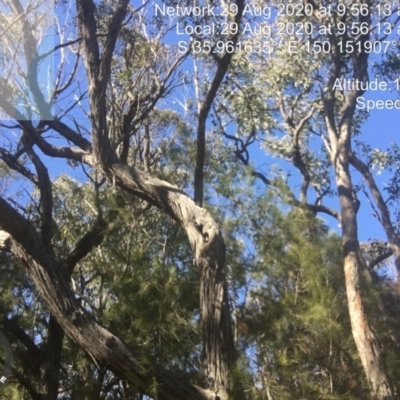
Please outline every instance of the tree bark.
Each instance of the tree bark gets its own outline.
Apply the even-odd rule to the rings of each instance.
[[[152,367],[150,371],[145,371],[131,351],[117,338],[97,324],[92,318],[77,302],[68,284],[68,280],[62,270],[63,264],[57,261],[48,244],[50,236],[38,237],[32,226],[4,200],[0,198],[0,228],[9,233],[11,237],[0,236],[0,245],[9,246],[14,254],[24,262],[28,272],[46,303],[65,333],[95,359],[122,378],[132,380],[143,393],[154,394],[148,391],[155,383],[161,386],[157,397],[161,399],[212,399],[216,392],[222,400],[228,397],[229,373],[236,361],[225,272],[225,245],[220,229],[209,213],[197,205],[183,192],[171,184],[128,166],[118,158],[110,143],[107,116],[106,90],[111,71],[111,63],[120,29],[127,12],[128,0],[117,1],[115,12],[109,21],[106,34],[102,36],[102,47],[98,41],[95,12],[96,8],[94,0],[76,0],[77,20],[81,36],[87,75],[92,144],[86,141],[70,128],[58,121],[41,121],[40,128],[50,127],[77,147],[58,147],[47,141],[30,121],[26,121],[6,99],[0,98],[0,105],[10,115],[15,116],[28,137],[44,153],[51,156],[65,158],[87,163],[106,176],[117,185],[156,206],[181,224],[188,236],[201,281],[200,305],[202,318],[205,368],[211,391],[201,389],[159,366]],[[24,41],[28,44],[33,34],[27,29],[24,33]],[[216,81],[212,90],[216,91],[220,83]],[[217,81],[224,79],[221,70]],[[238,4],[244,4],[244,0],[238,0]],[[210,100],[215,96],[211,93]]]
[[[339,192],[339,196],[341,208],[341,219],[343,232],[342,237],[342,242],[344,254],[344,269],[347,298],[353,337],[370,386],[372,399],[394,399],[389,377],[387,373],[384,354],[380,344],[369,324],[362,294],[362,281],[359,273],[365,268],[365,262],[360,251],[357,233],[357,223],[352,194],[352,186],[347,162],[342,157],[338,157],[336,165],[336,180]]]
[[[62,348],[64,336],[64,332],[54,316],[51,314],[48,327],[48,334],[43,358],[40,367],[40,374],[41,376],[39,393],[40,391],[42,400],[57,400],[58,396],[59,383],[59,379],[61,363]]]
[[[24,263],[28,273],[34,282],[40,294],[65,333],[89,354],[100,364],[106,367],[123,379],[127,379],[136,385],[138,390],[152,397],[156,396],[162,400],[210,400],[215,398],[215,393],[211,391],[202,389],[188,382],[183,378],[157,365],[146,368],[138,361],[134,352],[116,337],[96,323],[90,314],[83,309],[75,298],[65,278],[60,265],[56,261],[53,255],[47,251],[46,247],[31,225],[4,200],[0,197],[0,227],[3,231],[0,236],[5,238],[9,234],[7,239],[8,249]]]
[[[109,174],[117,185],[148,201],[162,210],[179,222],[187,233],[194,255],[194,259],[200,274],[200,305],[202,321],[204,358],[206,374],[211,389],[222,396],[227,396],[229,372],[236,363],[236,354],[232,330],[231,317],[225,273],[225,245],[220,229],[208,212],[194,203],[186,194],[177,188],[145,173],[139,173],[136,169],[117,163],[110,166]]]
[[[205,138],[206,130],[206,124],[209,113],[220,86],[227,72],[233,56],[234,52],[226,52],[222,58],[215,56],[217,63],[217,69],[213,79],[209,87],[204,99],[201,103],[199,110],[196,139],[196,159],[194,175],[194,199],[197,205],[202,206],[204,198],[204,170],[206,151],[206,142]],[[237,26],[240,26],[245,0],[236,0],[237,10],[233,19]],[[236,33],[226,38],[235,46],[238,39],[240,30],[238,29]]]
[[[108,136],[105,88],[111,72],[111,60],[120,28],[126,12],[127,0],[120,3],[109,25],[105,47],[101,56],[96,35],[96,25],[93,0],[77,0],[79,27],[83,40],[83,47],[86,57],[86,70],[88,78],[92,131],[93,161],[91,165],[105,175],[118,186],[151,203],[180,223],[188,236],[200,277],[200,304],[203,334],[205,369],[210,388],[223,398],[228,396],[228,374],[235,364],[236,357],[231,324],[231,317],[225,275],[225,247],[223,238],[218,226],[209,213],[197,205],[182,191],[170,184],[153,177],[148,173],[139,171],[121,162],[117,157],[111,146]],[[217,75],[211,87],[203,113],[205,119],[229,63],[230,57],[226,56],[224,67],[218,68]],[[241,10],[235,18],[240,22],[244,0],[237,0]]]
[[[338,191],[340,206],[340,220],[342,227],[342,245],[343,249],[345,281],[349,313],[353,336],[370,388],[372,398],[379,400],[394,398],[389,376],[386,369],[384,352],[369,323],[362,293],[362,280],[360,274],[367,267],[360,250],[358,235],[357,216],[357,206],[349,168],[350,162],[352,129],[357,98],[363,94],[362,90],[354,89],[346,93],[345,99],[337,119],[335,115],[335,97],[334,82],[340,76],[343,65],[340,52],[337,47],[336,38],[331,35],[331,42],[333,47],[332,64],[327,87],[323,96],[326,127],[328,132],[330,149],[328,148],[335,171],[335,177]],[[362,52],[353,56],[353,80],[361,82],[368,77],[368,53]],[[360,23],[364,22],[370,24],[370,15],[359,17]],[[362,44],[369,39],[369,34],[359,37]]]
[[[337,142],[333,158],[341,211],[342,241],[344,260],[345,281],[349,312],[353,336],[371,391],[372,398],[378,400],[393,399],[393,393],[389,377],[386,368],[384,352],[368,321],[367,314],[362,294],[362,281],[360,275],[361,271],[366,269],[365,261],[361,253],[359,245],[356,209],[353,194],[353,189],[349,169],[350,141],[350,121],[344,121],[340,128],[341,134]]]

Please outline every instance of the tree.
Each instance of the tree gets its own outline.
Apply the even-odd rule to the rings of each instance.
[[[396,27],[399,21],[397,10],[386,4],[384,13],[376,2],[366,1],[350,6],[341,3],[334,12],[322,14],[321,7],[329,8],[329,2],[320,2],[319,7],[314,2],[307,2],[312,12],[295,15],[284,15],[277,23],[277,27],[306,26],[314,32],[300,35],[296,59],[287,44],[294,37],[289,32],[281,37],[282,46],[268,56],[250,54],[244,69],[239,65],[239,74],[249,77],[250,91],[243,88],[239,94],[237,81],[232,83],[237,87],[228,93],[233,101],[234,112],[238,113],[239,136],[225,135],[236,143],[236,155],[245,164],[249,163],[248,147],[255,141],[257,132],[266,133],[265,145],[268,150],[289,161],[298,171],[302,181],[298,201],[294,193],[290,191],[292,202],[316,212],[323,212],[339,219],[342,229],[342,239],[346,288],[353,334],[374,398],[393,398],[393,393],[389,377],[386,370],[383,351],[369,323],[362,293],[362,274],[369,270],[360,248],[357,225],[357,214],[360,204],[356,194],[358,190],[352,182],[350,166],[359,171],[371,193],[391,250],[386,256],[393,254],[397,261],[397,235],[387,206],[389,199],[385,201],[371,173],[368,163],[362,162],[352,145],[355,135],[361,132],[366,119],[365,113],[357,109],[358,99],[367,91],[361,84],[369,81],[371,48],[367,47],[372,43],[384,43],[390,33],[362,27],[379,26],[390,20]],[[337,212],[322,205],[322,200],[326,195],[334,193],[331,180],[335,181],[340,208]],[[253,175],[260,177],[267,185],[279,186],[279,180],[272,180],[254,170]],[[317,155],[313,147],[316,136],[322,139],[321,157]],[[344,79],[360,83],[343,90],[337,88]],[[311,187],[315,193],[316,199],[313,205],[308,200]],[[227,109],[226,102],[222,102],[221,112]],[[326,46],[315,52],[316,46]],[[280,140],[267,132],[276,133]],[[328,24],[332,29],[321,29]],[[381,60],[382,65],[386,65],[387,61]],[[327,171],[332,166],[333,174]],[[239,110],[246,103],[247,108]],[[221,117],[221,121],[228,119]]]
[[[371,169],[378,162],[393,166],[399,161],[395,146],[384,155],[360,142],[358,154],[353,144],[368,116],[355,106],[364,89],[339,90],[337,82],[348,78],[365,83],[370,72],[368,43],[384,43],[387,34],[377,31],[387,20],[397,27],[399,20],[394,10],[374,2],[363,2],[323,15],[320,8],[331,2],[309,3],[298,16],[280,12],[270,23],[277,28],[305,25],[313,33],[293,34],[287,31],[273,42],[274,29],[258,36],[243,27],[266,25],[246,7],[256,10],[257,2],[222,2],[218,13],[206,12],[214,6],[201,3],[205,11],[170,20],[148,2],[136,9],[128,2],[77,0],[72,8],[62,2],[58,5],[76,17],[70,25],[58,23],[56,48],[43,52],[43,36],[35,34],[33,21],[24,18],[24,4],[18,0],[9,0],[10,21],[21,21],[4,39],[12,51],[17,43],[22,55],[8,57],[20,63],[16,80],[3,79],[0,107],[11,121],[3,123],[0,155],[10,187],[5,184],[0,201],[1,248],[4,252],[6,277],[18,267],[18,280],[28,288],[18,296],[22,306],[5,315],[3,322],[16,349],[22,350],[14,374],[32,398],[55,399],[61,391],[72,397],[79,393],[100,397],[112,389],[113,395],[175,399],[247,398],[251,388],[255,398],[282,396],[364,395],[358,362],[350,345],[340,348],[340,341],[348,343],[349,325],[333,293],[346,292],[352,335],[373,398],[394,398],[393,379],[397,355],[386,365],[385,350],[399,344],[393,319],[397,309],[397,296],[374,270],[391,254],[398,260],[397,233],[390,214],[390,201],[397,202],[397,173],[392,177],[389,201],[384,199]],[[361,173],[389,242],[388,250],[375,251],[372,245],[361,247],[357,228],[360,188],[352,183],[351,166]],[[343,284],[323,252],[337,243],[314,217],[321,212],[337,219],[342,226]],[[301,190],[282,169],[264,174],[251,163],[252,144],[261,144],[266,152],[291,162],[290,174],[297,169]],[[181,52],[167,45],[176,26],[217,26],[215,32],[194,34],[192,44]],[[293,225],[278,216],[278,210],[258,204],[259,192],[279,195]],[[47,90],[41,80],[44,62],[52,53],[59,64],[52,90]],[[375,65],[388,78],[399,69],[392,49]],[[54,180],[49,172],[55,160],[75,177],[82,168],[82,185],[67,177]],[[34,305],[42,319],[35,332],[27,333]],[[332,325],[331,351],[317,323]],[[183,356],[178,356],[177,346],[184,336],[173,327],[189,332]],[[301,235],[310,241],[309,254],[297,264],[292,259],[307,245]],[[30,371],[23,358],[36,353],[38,369]],[[379,313],[384,315],[388,333],[375,332]],[[321,203],[330,195],[339,199],[340,211]],[[305,343],[314,343],[324,350],[319,354],[305,351]],[[11,195],[19,181],[28,185],[18,198]],[[320,302],[320,315],[311,320],[305,315]],[[17,302],[10,296],[1,301],[4,312]],[[297,342],[301,351],[288,350],[283,338]],[[268,236],[265,226],[284,238],[278,243]],[[301,48],[295,57],[288,43],[296,39]],[[340,313],[340,322],[325,311],[330,307]],[[12,294],[14,282],[4,278],[4,286]],[[46,15],[37,2],[35,18]],[[276,320],[276,329],[265,330],[270,320]],[[249,175],[268,185],[260,189]],[[176,11],[177,2],[160,2]],[[122,281],[117,278],[130,272],[133,278]],[[258,267],[261,283],[252,280]],[[301,317],[290,314],[293,303]],[[256,313],[259,301],[266,315]],[[86,353],[73,360],[78,348]],[[39,347],[35,342],[35,335],[43,336]],[[196,275],[199,283],[187,290]],[[174,305],[172,299],[180,296],[181,305]],[[269,224],[268,213],[277,217]],[[257,224],[257,215],[264,215],[262,222]],[[4,69],[12,67],[2,58]],[[31,384],[38,374],[40,384]],[[188,185],[193,171],[194,186]],[[326,297],[317,296],[325,287]],[[325,51],[316,52],[321,42]],[[331,363],[320,361],[326,355]],[[329,23],[332,30],[322,30]]]
[[[50,105],[44,98],[38,83],[39,47],[38,41],[33,34],[33,27],[27,19],[22,22],[24,55],[29,69],[27,84],[41,121],[36,125],[6,97],[1,99],[1,106],[8,116],[17,120],[21,129],[20,144],[12,149],[2,149],[2,158],[11,169],[18,170],[40,190],[40,215],[39,232],[35,231],[35,226],[20,214],[6,200],[1,199],[1,228],[8,233],[7,248],[24,263],[41,296],[47,303],[54,321],[54,329],[65,332],[100,364],[105,365],[116,374],[133,381],[143,392],[147,393],[153,380],[163,387],[161,398],[210,398],[212,392],[226,398],[229,385],[229,372],[234,366],[236,357],[232,334],[225,271],[225,247],[219,227],[208,212],[196,205],[182,190],[154,176],[148,171],[141,171],[126,161],[130,140],[137,132],[137,125],[149,116],[157,100],[170,90],[171,78],[186,56],[179,58],[162,67],[166,73],[164,79],[160,79],[156,64],[149,69],[154,72],[152,86],[138,98],[132,97],[118,110],[119,120],[115,131],[108,118],[113,116],[105,90],[112,94],[112,69],[114,56],[118,54],[116,45],[123,46],[125,42],[120,36],[122,26],[129,14],[133,21],[141,14],[128,7],[128,0],[115,4],[104,2],[97,6],[91,1],[76,1],[77,24],[80,36],[79,41],[82,46],[86,72],[91,125],[89,135],[82,134],[78,125],[72,128],[51,112]],[[192,248],[194,260],[200,274],[200,305],[203,330],[203,342],[205,371],[211,391],[204,390],[183,382],[171,372],[159,366],[152,367],[152,374],[141,373],[137,359],[123,342],[99,325],[77,301],[68,283],[75,264],[89,252],[99,239],[102,230],[95,227],[81,238],[69,254],[58,256],[53,246],[53,199],[51,182],[47,168],[36,152],[35,147],[48,156],[66,159],[88,165],[118,186],[159,208],[180,224],[187,234]],[[58,147],[42,135],[48,128],[73,145]],[[48,350],[62,345],[62,333],[48,335]],[[24,11],[20,1],[11,1],[9,5],[15,18],[20,18]],[[214,95],[227,67],[223,70],[218,69],[211,91]],[[63,87],[59,80],[54,93],[55,99],[68,87],[71,81],[66,81]],[[35,170],[34,174],[18,160],[25,153]],[[158,39],[147,39],[150,51],[156,50]],[[105,28],[104,35],[98,36],[100,28]],[[224,64],[228,65],[232,55],[228,55]],[[59,43],[58,49],[72,44]],[[238,1],[239,8],[243,8],[243,1]],[[121,143],[120,156],[116,149]],[[70,74],[73,80],[76,69]],[[203,118],[208,114],[207,105]],[[198,135],[204,135],[201,127]],[[139,71],[135,64],[134,74]],[[212,101],[212,93],[207,101]],[[137,48],[141,45],[138,39]],[[135,30],[127,30],[133,34]]]
[[[311,214],[298,209],[291,211],[286,217],[268,202],[260,200],[260,208],[268,210],[267,216],[261,223],[254,214],[251,219],[259,236],[255,243],[260,246],[259,253],[263,256],[254,268],[254,279],[261,282],[255,285],[243,314],[241,325],[243,341],[248,345],[255,342],[257,347],[254,361],[261,393],[267,393],[267,398],[342,398],[346,395],[361,399],[365,394],[359,381],[362,376],[360,363],[354,363],[356,351],[351,335],[351,329],[346,303],[343,271],[340,267],[341,259],[340,239],[328,231],[327,227]],[[263,327],[268,326],[267,331]]]

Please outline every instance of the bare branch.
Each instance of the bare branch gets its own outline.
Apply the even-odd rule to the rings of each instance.
[[[350,163],[361,173],[369,188],[379,212],[378,217],[385,232],[391,248],[393,252],[397,271],[400,271],[400,239],[396,233],[392,222],[387,204],[384,200],[382,195],[369,168],[366,164],[356,157],[355,153],[350,153]]]
[[[203,202],[204,180],[204,168],[206,147],[205,140],[206,121],[219,88],[225,76],[231,62],[233,56],[233,52],[226,52],[218,63],[217,70],[205,96],[205,97],[201,104],[198,117],[197,135],[196,142],[196,159],[194,177],[194,201],[201,206]],[[236,4],[238,8],[234,20],[238,27],[241,22],[244,5],[244,0],[236,0]],[[227,38],[235,45],[239,36],[239,32],[231,37]]]
[[[20,164],[15,156],[16,155],[11,155],[8,151],[2,148],[0,148],[0,154],[1,158],[6,164],[9,168],[20,173],[23,176],[29,180],[36,185],[40,184],[39,183],[38,177],[34,174],[27,168]]]
[[[40,158],[36,154],[32,147],[32,142],[26,137],[26,133],[24,131],[23,135],[26,148],[26,152],[36,169],[38,180],[38,186],[40,193],[40,202],[41,224],[41,228],[42,238],[45,245],[49,248],[52,236],[52,214],[53,210],[52,189],[51,181],[47,169]]]
[[[79,25],[83,39],[83,47],[85,52],[88,78],[89,82],[89,98],[91,106],[92,138],[93,152],[96,162],[105,167],[108,162],[117,158],[112,148],[108,136],[108,132],[106,116],[106,98],[105,93],[107,84],[111,71],[111,60],[117,38],[124,18],[125,18],[127,11],[128,0],[123,0],[118,7],[109,25],[105,44],[101,58],[96,33],[95,6],[92,0],[77,0],[77,9]]]
[[[20,328],[17,322],[16,323],[17,318],[7,318],[5,315],[2,322],[4,326],[17,340],[23,344],[33,357],[34,361],[39,363],[43,356],[40,350],[30,336],[26,334],[24,330]]]
[[[53,145],[46,141],[39,133],[33,125],[31,121],[27,121],[24,115],[19,112],[16,108],[3,97],[0,97],[0,106],[10,117],[15,119],[40,149],[43,153],[52,157],[65,158],[78,161],[83,161],[88,154],[82,150],[70,147],[61,147]],[[73,140],[77,141],[83,145],[86,145],[86,141],[71,130],[63,128],[63,124],[56,121],[54,126],[58,128],[73,141]]]
[[[113,55],[115,47],[116,42],[121,28],[123,20],[125,19],[127,12],[127,7],[129,3],[129,0],[122,0],[118,2],[118,7],[113,16],[110,22],[107,30],[107,34],[101,59],[99,75],[99,83],[100,87],[105,88],[111,72],[111,62]]]
[[[393,251],[389,250],[388,251],[380,255],[370,262],[369,261],[368,268],[370,270],[371,270],[376,266],[387,259],[393,255]]]
[[[58,119],[55,119],[50,121],[46,121],[46,123],[49,127],[53,129],[62,135],[66,139],[85,151],[91,151],[91,145],[89,141],[72,129],[67,125]]]
[[[99,219],[87,233],[80,239],[70,251],[65,261],[65,265],[67,270],[67,276],[70,277],[76,264],[87,255],[91,252],[93,248],[97,246],[102,242],[107,224],[103,219]]]

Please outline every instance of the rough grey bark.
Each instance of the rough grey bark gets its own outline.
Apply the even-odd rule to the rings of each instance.
[[[6,99],[0,97],[0,106],[10,115],[15,116],[30,143],[38,148],[46,155],[84,162],[103,174],[116,185],[151,203],[180,223],[188,236],[201,281],[200,309],[202,317],[205,366],[210,390],[201,389],[175,374],[156,365],[145,371],[137,360],[137,354],[109,332],[97,324],[93,319],[78,303],[68,285],[68,276],[64,267],[69,271],[79,257],[96,244],[101,234],[101,228],[81,241],[81,247],[74,251],[62,262],[56,259],[49,244],[50,239],[46,236],[39,237],[31,225],[4,200],[0,198],[0,229],[9,235],[0,232],[0,242],[23,261],[31,278],[64,332],[96,360],[122,378],[130,380],[144,393],[153,396],[152,390],[156,390],[159,399],[205,400],[215,398],[215,392],[222,399],[228,399],[229,373],[236,361],[235,349],[231,327],[231,319],[225,274],[225,245],[219,227],[209,213],[200,207],[182,191],[169,183],[155,178],[150,174],[128,166],[124,159],[119,159],[114,151],[108,138],[107,109],[105,91],[111,71],[111,62],[117,37],[127,11],[128,0],[120,1],[109,23],[103,47],[98,43],[94,1],[90,0],[77,0],[76,5],[88,80],[91,130],[91,143],[59,120],[43,121],[36,127],[22,117]],[[72,146],[58,147],[47,141],[40,133],[40,128],[50,127],[70,142]],[[40,178],[41,164],[36,164],[37,176],[28,177],[41,187]],[[19,169],[25,176],[30,174],[19,165],[12,165],[13,169]],[[48,199],[43,185],[42,204]],[[15,158],[9,157],[9,163],[15,163]],[[49,222],[49,214],[41,216]],[[24,34],[29,40],[29,30]],[[3,152],[3,158],[9,155]]]
[[[188,236],[200,274],[200,306],[202,319],[204,351],[207,377],[211,388],[225,396],[228,389],[228,374],[234,365],[236,356],[231,324],[225,273],[225,245],[219,228],[209,213],[199,207],[183,192],[171,185],[153,177],[148,173],[139,171],[120,162],[112,149],[108,136],[108,128],[106,118],[106,101],[103,91],[111,72],[110,65],[117,36],[125,14],[128,0],[121,2],[110,24],[105,46],[101,57],[96,36],[96,25],[92,1],[77,1],[79,26],[83,40],[83,46],[86,57],[86,68],[88,79],[92,129],[93,165],[119,186],[146,200],[161,209],[181,224]],[[225,67],[219,70],[207,103],[209,108],[229,63],[228,59]],[[242,8],[243,1],[239,1]]]
[[[66,334],[80,346],[100,364],[105,366],[121,378],[129,380],[138,386],[139,390],[151,396],[155,394],[151,390],[155,383],[159,389],[158,398],[164,400],[180,399],[185,400],[209,400],[214,398],[214,392],[202,389],[187,382],[181,377],[155,364],[146,371],[136,358],[134,352],[116,337],[97,324],[89,314],[80,306],[79,301],[75,298],[59,265],[52,254],[48,253],[41,239],[30,224],[2,198],[0,198],[0,227],[2,231],[1,237],[8,236],[7,240],[8,245],[7,249],[24,262],[28,272],[42,297]]]
[[[229,370],[235,365],[236,357],[232,331],[230,311],[225,273],[225,244],[219,228],[209,213],[197,205],[187,195],[177,188],[167,183],[125,165],[116,163],[110,166],[110,175],[117,185],[148,201],[161,209],[181,224],[188,236],[194,255],[195,262],[200,274],[200,307],[201,311],[205,360],[207,375],[211,389],[223,393],[228,388],[228,378]]]

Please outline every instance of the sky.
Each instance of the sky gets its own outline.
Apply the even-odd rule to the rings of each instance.
[[[393,143],[399,143],[400,127],[400,110],[396,109],[391,110],[383,109],[371,111],[368,119],[363,127],[361,139],[367,142],[374,148],[386,149]],[[359,231],[359,237],[362,242],[378,238],[384,238],[384,233],[378,221],[372,215],[372,211],[363,195],[361,194],[361,207],[358,215]],[[293,177],[291,182],[294,187],[299,184],[297,172],[285,162],[271,157],[258,147],[254,146],[251,151],[251,158],[254,166],[265,169],[266,164],[270,166],[275,164],[291,172]],[[54,178],[62,173],[68,174],[81,181],[87,180],[80,167],[74,168],[64,161],[55,160],[42,156],[49,168],[50,175]],[[397,99],[399,94],[394,92],[370,91],[366,93],[366,98],[373,100],[384,99]],[[180,41],[189,43],[189,35],[179,35],[172,30],[165,40],[167,44],[177,46]],[[42,74],[44,86],[48,85],[47,74],[49,63],[57,65],[61,60],[59,52],[54,57],[49,59],[47,64],[43,65]],[[381,189],[389,181],[389,173],[380,170],[377,176]],[[78,106],[75,115],[79,120],[83,127],[90,127],[87,118]],[[327,216],[325,219],[331,229],[339,233],[340,227],[337,221]],[[337,210],[339,209],[337,197],[335,197],[325,199],[323,203]],[[70,93],[71,98],[62,100],[55,111],[60,112],[63,106],[67,107],[75,93]],[[42,51],[48,49],[54,42],[49,35],[43,43]],[[189,73],[193,72],[193,63],[190,58],[183,66]],[[354,173],[354,182],[359,183],[362,179]],[[71,71],[72,59],[66,69]],[[74,33],[66,31],[66,37]],[[16,190],[23,190],[19,186]],[[85,100],[81,103],[84,107]],[[60,11],[59,17],[63,16]],[[80,74],[84,73],[81,69]]]
[[[372,148],[378,148],[384,151],[394,142],[398,142],[400,122],[400,109],[374,109],[369,112],[368,118],[362,128],[362,135],[356,139],[362,140],[369,144]],[[361,207],[359,211],[358,219],[360,240],[363,241],[384,237],[384,233],[378,221],[372,215],[372,210],[367,201],[363,193],[360,193]],[[290,171],[292,176],[291,181],[292,186],[299,186],[298,173],[287,162],[279,161],[276,157],[272,157],[254,145],[251,149],[251,159],[255,166],[265,171],[267,167],[274,164],[283,169]],[[375,91],[370,90],[364,95],[367,100],[395,100],[399,98],[397,92],[383,91],[381,90]],[[187,42],[191,39],[186,35],[177,34],[172,30],[166,38],[166,42],[176,46],[180,41]],[[384,171],[377,171],[376,179],[382,189],[389,180],[389,174]],[[260,16],[257,20],[260,26],[273,21],[276,16],[276,10],[266,14],[268,18]],[[326,221],[332,229],[339,233],[340,231],[340,226],[337,221],[326,215]],[[324,199],[325,204],[337,210],[339,209],[338,199],[334,197]],[[392,41],[396,41],[400,37],[395,30],[385,39],[391,42],[389,46],[392,46]],[[376,61],[380,60],[382,54],[371,54],[370,59],[371,65]],[[353,174],[355,184],[360,184],[362,180],[357,172]],[[376,77],[375,73],[371,68],[370,73],[370,81]],[[182,33],[182,26],[178,30]],[[381,78],[377,76],[379,83]]]
[[[396,109],[390,110],[371,110],[369,117],[362,130],[362,135],[361,139],[367,141],[372,147],[384,150],[389,147],[392,142],[398,142],[400,119],[400,110]],[[372,211],[364,197],[359,214],[359,226],[360,240],[364,241],[379,237],[385,237],[378,221],[371,215]],[[164,20],[171,19],[171,30],[162,40],[169,45],[174,46],[179,52],[179,42],[189,43],[190,39],[189,34],[181,34],[185,29],[185,24],[179,23],[179,33],[177,21],[174,15],[174,9],[165,9],[161,7],[157,9],[160,15],[162,9],[173,16],[164,15]],[[287,169],[291,172],[293,185],[299,184],[296,180],[298,176],[297,172],[292,169],[287,162],[276,160],[254,145],[251,151],[252,162],[257,167],[263,168],[267,165],[276,164],[283,169]],[[80,168],[72,168],[67,163],[47,158],[51,176],[55,177],[62,173],[67,173],[83,181],[85,176]],[[375,100],[380,99],[396,99],[398,94],[394,92],[368,91],[365,96],[369,99]],[[276,15],[276,10],[265,14],[266,8],[264,8],[264,14],[256,18],[259,27],[265,26],[272,22]],[[86,117],[77,106],[75,115],[83,126],[89,127]],[[384,171],[380,171],[378,177],[379,183],[383,188],[390,176]],[[190,75],[193,71],[193,61],[190,57],[182,66]],[[330,227],[339,233],[340,227],[336,221],[327,216],[326,220]],[[338,202],[336,198],[325,198],[324,203],[338,210]],[[54,44],[50,34],[43,43],[41,51]],[[60,102],[61,107],[70,103],[75,93],[70,93],[70,97]],[[50,61],[57,65],[61,60],[59,51]],[[149,5],[147,13],[148,16],[154,15],[156,10],[153,5]],[[60,8],[56,16],[62,20],[68,17]],[[64,32],[66,39],[74,36],[73,28]],[[46,64],[42,70],[44,83],[48,77],[46,73],[47,69]],[[67,65],[67,69],[72,70],[72,58]],[[215,13],[224,13],[223,8],[215,9]],[[256,8],[249,9],[249,15],[256,13]],[[84,71],[80,70],[81,79],[84,83]],[[361,182],[360,178],[355,174],[355,183]],[[392,40],[397,39],[398,35],[392,34]],[[194,95],[193,89],[189,89],[189,95]],[[370,56],[377,59],[380,55]],[[84,108],[85,99],[81,103]],[[60,107],[55,111],[60,112]],[[374,76],[372,70],[370,76]],[[162,1],[157,2],[161,5]]]

